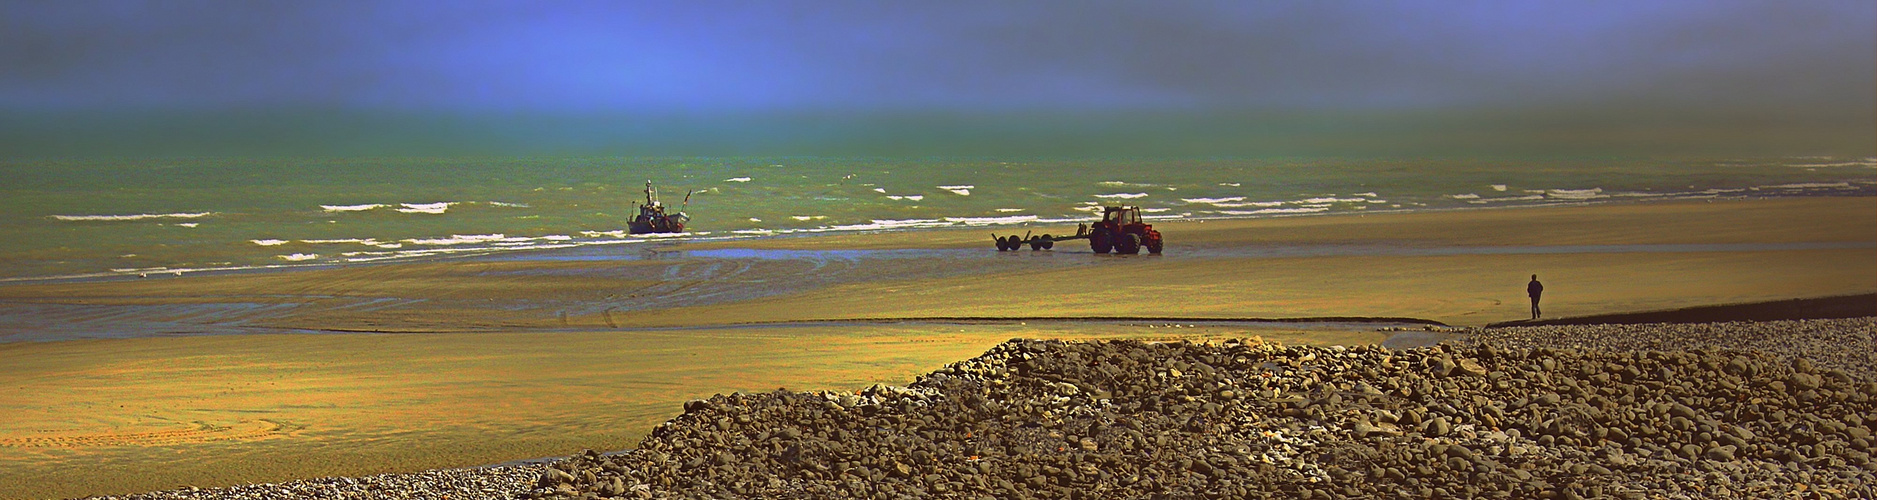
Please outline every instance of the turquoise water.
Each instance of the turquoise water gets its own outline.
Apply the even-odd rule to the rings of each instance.
[[[1242,218],[1679,198],[1727,198],[1877,194],[1877,158],[1804,157],[1767,159],[1530,161],[1243,159],[1169,160],[1086,160],[743,158],[492,158],[292,160],[192,159],[1,162],[0,281],[376,262],[581,246],[638,245],[660,238],[623,234],[646,179],[658,183],[664,203],[678,206],[686,191],[696,191],[686,209],[693,219],[683,239],[749,238],[806,233],[982,226],[1058,228],[1088,218],[1102,204],[1137,204],[1153,219]]]

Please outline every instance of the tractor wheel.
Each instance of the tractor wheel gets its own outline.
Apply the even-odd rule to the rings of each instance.
[[[1109,253],[1112,247],[1112,242],[1110,238],[1110,234],[1104,230],[1096,230],[1090,237],[1090,244],[1093,252],[1099,254],[1105,254]]]
[[[1144,243],[1150,254],[1157,255],[1162,254],[1163,244],[1162,238],[1155,238]]]
[[[1141,242],[1140,235],[1128,233],[1130,234],[1123,234],[1119,242],[1115,245],[1117,253],[1130,255],[1139,253],[1141,246]]]

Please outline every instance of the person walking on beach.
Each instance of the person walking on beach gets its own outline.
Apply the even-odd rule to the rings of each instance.
[[[1531,301],[1531,312],[1533,320],[1539,319],[1541,315],[1539,306],[1540,298],[1544,288],[1542,284],[1538,281],[1537,277],[1534,273],[1527,287],[1527,291]]]

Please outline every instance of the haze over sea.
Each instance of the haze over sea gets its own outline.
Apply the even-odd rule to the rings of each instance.
[[[164,276],[201,271],[355,264],[605,245],[624,255],[653,240],[750,238],[809,233],[982,226],[1064,232],[1091,218],[1103,204],[1136,204],[1155,219],[1212,219],[1593,203],[1625,200],[1802,196],[1870,196],[1877,193],[1877,158],[1815,157],[1679,160],[1510,160],[1148,159],[1073,160],[964,158],[903,159],[782,157],[594,158],[33,160],[0,163],[5,178],[0,224],[11,237],[0,241],[0,280],[17,282],[90,277]],[[689,232],[681,235],[627,235],[624,229],[647,179],[657,183],[663,202],[677,206],[691,190]]]

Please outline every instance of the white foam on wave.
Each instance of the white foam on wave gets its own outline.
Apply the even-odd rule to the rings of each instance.
[[[319,205],[325,212],[347,212],[366,211],[385,207],[388,205],[380,204],[362,204],[358,205]]]
[[[971,190],[976,187],[973,185],[953,185],[951,186],[937,186],[938,188],[963,196],[968,196],[971,194]]]
[[[180,223],[172,224],[175,226],[189,228],[193,228],[198,227],[199,223],[190,222],[186,223]]]
[[[814,220],[825,219],[828,217],[819,215],[813,216],[795,215],[790,218],[800,221],[807,221]]]
[[[729,182],[746,183],[751,181],[753,179],[750,177],[736,177],[734,178],[729,178],[724,180],[724,182]]]
[[[1098,194],[1093,196],[1097,198],[1110,199],[1134,199],[1148,196],[1148,193],[1116,193],[1112,194]]]
[[[1221,186],[1236,187],[1240,187],[1242,183],[1232,182],[1222,182],[1217,184]]]
[[[498,233],[496,234],[470,235],[453,235],[448,238],[414,239],[408,239],[400,240],[408,243],[420,245],[442,246],[499,241],[508,238],[503,234]]]
[[[1494,184],[1489,186],[1495,191],[1502,192],[1507,191],[1508,186],[1503,184]]]
[[[1237,202],[1247,199],[1242,196],[1232,196],[1234,197],[1210,198],[1183,198],[1180,200],[1187,203],[1204,204],[1213,204]]]
[[[1859,161],[1816,163],[1788,164],[1787,167],[1800,168],[1827,168],[1850,167],[1868,167],[1877,168],[1877,159],[1867,159]]]
[[[894,200],[902,200],[919,201],[923,200],[924,196],[922,195],[890,195],[886,198]]]
[[[905,219],[901,220],[885,219],[877,219],[864,224],[839,225],[823,228],[824,230],[841,231],[856,231],[939,227],[948,226],[953,224],[937,219]]]
[[[349,252],[341,254],[346,262],[354,263],[416,258],[444,255],[507,252],[526,250],[540,250],[575,247],[575,244],[550,244],[544,245],[509,246],[488,246],[433,248],[392,252]]]
[[[1854,189],[1848,182],[1839,182],[1835,183],[1797,183],[1763,186],[1758,188],[1769,189],[1822,189],[1826,188],[1835,189]]]
[[[1547,199],[1544,195],[1526,195],[1524,196],[1514,196],[1502,197],[1484,198],[1473,201],[1476,203],[1489,203],[1511,201],[1534,201]]]
[[[1303,207],[1301,208],[1271,208],[1256,210],[1245,211],[1241,210],[1222,210],[1216,212],[1227,215],[1262,215],[1285,214],[1298,214],[1323,212],[1330,209],[1327,207]]]
[[[272,239],[255,239],[250,241],[254,244],[260,246],[276,246],[288,243],[288,240]]]
[[[305,261],[319,258],[319,254],[296,253],[283,255],[278,255],[277,258],[292,262]]]
[[[1285,204],[1285,202],[1275,201],[1256,201],[1252,202],[1225,202],[1213,203],[1212,205],[1223,208],[1265,207],[1275,207]]]
[[[1025,210],[1021,208],[998,208],[993,210],[997,211],[995,212],[1006,213],[1021,212]]]
[[[594,238],[605,236],[609,236],[615,238],[623,238],[627,237],[629,233],[625,230],[613,230],[611,231],[580,231],[583,236]]]
[[[871,189],[875,192],[884,194],[887,191],[883,188],[879,188],[878,187]]]
[[[393,242],[384,242],[371,238],[343,238],[341,239],[306,239],[298,240],[302,243],[311,244],[358,244],[382,248],[391,249],[402,248],[405,244]]]
[[[1594,188],[1590,189],[1579,189],[1575,190],[1563,189],[1552,189],[1545,192],[1546,196],[1553,198],[1571,200],[1583,200],[1608,197],[1601,194],[1603,190],[1600,188]]]
[[[948,217],[944,218],[945,221],[972,226],[1011,224],[1025,222],[1037,221],[1039,218],[1033,215],[1020,215],[1018,216],[994,217]]]
[[[1365,192],[1363,193],[1355,193],[1351,195],[1353,196],[1367,198],[1375,198],[1379,196],[1379,194],[1375,192]]]
[[[492,206],[500,207],[519,208],[531,208],[530,205],[523,203],[514,203],[495,201],[491,201],[487,203]]]
[[[1449,197],[1454,199],[1465,200],[1475,200],[1480,198],[1480,195],[1473,193],[1467,193],[1463,194],[1459,194],[1447,195]]]
[[[403,208],[396,209],[399,213],[409,213],[444,214],[453,205],[459,202],[438,202],[436,203],[399,203]]]
[[[52,215],[51,218],[64,221],[125,221],[170,218],[192,219],[210,216],[215,212],[196,212],[192,213],[139,214],[125,215]]]
[[[1346,203],[1354,203],[1367,201],[1366,198],[1347,198],[1325,197],[1317,197],[1297,201],[1302,204]]]

